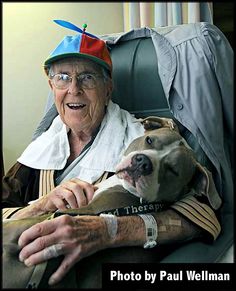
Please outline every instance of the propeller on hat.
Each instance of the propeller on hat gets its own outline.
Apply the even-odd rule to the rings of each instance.
[[[83,33],[91,37],[98,39],[99,38],[94,35],[86,32],[85,33],[85,28],[87,27],[86,23],[84,26],[84,30],[83,30],[71,23],[67,21],[61,20],[52,20],[59,25],[61,25],[63,27],[76,31],[80,33]]]

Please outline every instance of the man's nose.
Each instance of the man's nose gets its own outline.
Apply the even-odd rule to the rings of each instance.
[[[76,77],[73,77],[69,85],[68,92],[69,94],[76,95],[80,93],[81,92],[83,92],[83,89],[80,83]]]

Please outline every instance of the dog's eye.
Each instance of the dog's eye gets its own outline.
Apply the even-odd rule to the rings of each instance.
[[[152,140],[148,135],[146,138],[146,142],[150,145],[151,145],[153,141]]]
[[[171,165],[167,164],[166,167],[166,169],[174,175],[177,176],[179,176],[179,174]]]

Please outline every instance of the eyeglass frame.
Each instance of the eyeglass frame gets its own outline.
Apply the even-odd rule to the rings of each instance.
[[[70,75],[66,73],[57,73],[55,74],[49,74],[48,76],[51,81],[52,79],[53,84],[57,89],[61,90],[65,90],[69,88],[70,84],[71,84],[74,77],[76,77],[77,81],[78,82],[79,82],[81,87],[84,89],[93,89],[97,87],[97,83],[96,85],[95,83],[93,87],[89,87],[85,85],[82,84],[83,80],[78,78],[81,76],[88,76],[88,75],[93,77],[96,84],[97,78],[104,78],[104,76],[100,74],[94,73],[81,73],[77,75],[77,74]],[[65,75],[69,77],[68,84],[69,85],[65,87],[61,87],[56,85],[54,77],[58,75]]]

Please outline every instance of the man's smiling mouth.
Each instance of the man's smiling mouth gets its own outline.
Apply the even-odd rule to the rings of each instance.
[[[70,109],[74,110],[78,110],[83,108],[87,105],[86,104],[80,103],[68,103],[66,104]]]

